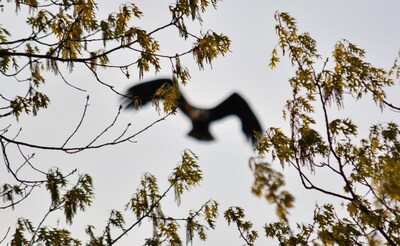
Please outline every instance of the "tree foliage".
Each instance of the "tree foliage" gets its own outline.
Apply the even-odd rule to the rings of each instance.
[[[94,0],[30,1],[10,0],[0,6],[15,6],[15,12],[27,21],[28,34],[23,37],[0,24],[0,72],[3,77],[25,84],[24,92],[13,95],[0,93],[0,119],[19,119],[22,114],[34,115],[49,106],[51,96],[43,92],[47,76],[52,74],[71,87],[83,91],[80,87],[69,82],[64,73],[83,68],[95,77],[98,83],[122,97],[127,97],[101,79],[98,69],[116,70],[129,78],[135,67],[139,79],[149,70],[160,71],[160,59],[170,60],[174,78],[174,86],[158,91],[154,97],[164,98],[164,110],[168,114],[133,135],[128,133],[129,125],[108,142],[99,140],[109,129],[113,128],[120,114],[121,107],[112,122],[87,143],[71,147],[70,140],[78,134],[89,104],[88,95],[81,118],[73,132],[57,146],[27,142],[20,137],[20,132],[10,132],[8,126],[0,131],[0,142],[4,165],[12,181],[1,184],[0,193],[3,202],[0,206],[1,211],[13,209],[31,195],[33,190],[44,188],[49,195],[48,209],[39,222],[22,217],[0,237],[0,243],[6,242],[10,245],[115,245],[129,232],[147,222],[153,226],[153,232],[144,241],[145,245],[175,245],[190,244],[196,239],[207,241],[207,230],[214,229],[220,212],[217,200],[208,200],[197,208],[189,211],[185,217],[177,217],[164,211],[161,201],[170,193],[174,193],[176,204],[180,205],[183,193],[199,185],[203,177],[196,155],[189,150],[183,151],[181,161],[168,177],[168,187],[161,188],[155,176],[149,173],[144,174],[138,187],[127,202],[123,211],[111,210],[104,226],[87,225],[85,232],[88,238],[86,242],[74,236],[69,229],[79,211],[85,211],[94,202],[94,187],[92,177],[75,169],[65,172],[56,167],[46,171],[40,170],[33,160],[35,154],[25,154],[32,151],[58,151],[70,154],[130,142],[137,136],[175,111],[178,94],[176,88],[179,83],[185,84],[190,78],[189,70],[181,63],[181,57],[191,54],[201,70],[218,57],[229,52],[230,42],[228,37],[211,30],[205,33],[189,30],[187,22],[202,22],[202,15],[211,7],[217,7],[218,0],[178,0],[169,7],[170,22],[153,30],[146,30],[137,24],[144,14],[135,3],[125,3],[102,19],[99,16],[99,5]],[[385,93],[400,77],[398,61],[389,69],[378,68],[366,61],[364,50],[347,40],[337,42],[329,59],[323,59],[318,52],[315,40],[307,33],[299,33],[296,20],[287,13],[277,12],[275,16],[278,41],[268,65],[274,69],[285,55],[295,69],[294,75],[288,80],[292,90],[292,98],[287,101],[282,114],[289,124],[289,133],[278,127],[269,127],[256,146],[259,157],[250,158],[250,168],[254,176],[252,192],[275,206],[279,221],[265,224],[263,235],[276,239],[282,245],[365,245],[400,245],[400,187],[398,183],[400,176],[400,128],[397,122],[382,122],[371,125],[368,133],[359,133],[358,125],[350,118],[334,118],[334,111],[345,109],[348,100],[372,99],[383,113],[388,110],[399,111],[400,107],[392,103]],[[282,167],[294,168],[305,189],[315,190],[342,202],[347,212],[340,215],[333,204],[316,205],[311,223],[298,223],[294,229],[289,214],[296,198],[285,187],[284,173],[275,170],[271,163],[278,161]],[[232,206],[222,213],[228,225],[235,226],[241,239],[247,245],[253,245],[262,234],[253,228],[253,223],[246,219],[244,208]],[[171,28],[177,29],[179,37],[193,45],[189,50],[169,55],[160,54],[161,46],[155,34]],[[327,189],[309,177],[322,171],[328,172],[342,182],[339,189]],[[53,214],[65,220],[67,227],[48,224],[48,217]],[[131,59],[122,65],[116,58],[121,54]],[[23,160],[22,165],[13,158],[16,151]],[[25,179],[22,172],[32,173]]]
[[[207,230],[215,227],[215,220],[218,215],[218,203],[212,200],[205,202],[199,209],[190,211],[186,218],[174,218],[163,212],[161,204],[161,200],[173,189],[179,205],[181,194],[199,184],[202,178],[202,173],[197,163],[197,158],[188,150],[183,152],[181,163],[173,171],[169,179],[169,187],[161,193],[155,176],[148,173],[144,174],[139,186],[125,206],[125,212],[112,210],[103,231],[98,236],[94,225],[87,225],[86,232],[90,239],[87,245],[114,245],[125,235],[147,218],[153,225],[153,235],[145,240],[145,245],[159,245],[165,243],[169,245],[183,245],[183,240],[179,232],[180,224],[185,223],[186,237],[187,244],[192,242],[195,234],[202,240],[207,240]],[[67,189],[65,177],[57,170],[49,174],[49,180],[46,186],[51,195],[51,205],[46,215],[36,228],[30,220],[23,218],[19,219],[11,240],[11,245],[31,245],[41,243],[45,245],[82,245],[82,240],[73,237],[67,229],[48,226],[43,224],[49,214],[63,209],[66,221],[71,225],[78,208],[83,211],[91,204],[94,195],[91,178],[87,175],[80,175],[77,184]],[[131,222],[124,220],[131,214],[135,217],[137,221]]]
[[[13,33],[0,25],[0,72],[7,77],[14,77],[19,81],[29,84],[26,94],[7,99],[3,97],[9,103],[8,107],[2,108],[3,112],[8,109],[10,111],[2,115],[14,114],[17,118],[22,112],[35,114],[39,109],[47,107],[50,101],[49,97],[40,91],[40,86],[46,82],[44,72],[48,71],[62,77],[63,68],[64,64],[71,73],[77,65],[83,65],[97,77],[96,68],[120,69],[128,78],[130,74],[130,67],[137,66],[139,79],[152,68],[156,71],[160,71],[160,59],[170,59],[173,65],[176,76],[186,82],[190,77],[187,70],[180,65],[179,57],[191,53],[202,69],[205,63],[211,64],[213,59],[228,52],[230,43],[229,38],[221,34],[211,31],[198,36],[189,32],[185,24],[188,18],[193,21],[201,21],[201,15],[211,6],[216,7],[217,1],[193,1],[181,0],[170,6],[171,21],[157,29],[148,31],[135,24],[143,15],[142,11],[133,3],[122,4],[118,10],[109,14],[104,20],[98,17],[98,4],[94,0],[80,1],[71,0],[63,1],[56,1],[49,3],[45,1],[14,1],[8,1],[7,5],[14,3],[18,14],[26,15],[26,24],[30,29],[30,33],[25,37],[13,39]],[[166,55],[157,54],[160,50],[159,41],[154,38],[154,34],[170,27],[176,28],[183,39],[193,38],[193,48],[180,54]],[[120,54],[131,52],[133,61],[120,65],[110,57],[113,55]],[[113,86],[108,86],[113,90]]]
[[[332,204],[316,205],[313,224],[298,224],[296,233],[286,219],[292,204],[292,197],[285,191],[275,194],[283,185],[281,174],[270,168],[270,164],[255,159],[254,170],[255,177],[253,192],[259,196],[264,194],[267,200],[277,205],[277,213],[282,221],[266,224],[265,231],[267,236],[277,238],[282,245],[363,245],[367,243],[371,245],[398,245],[400,241],[399,228],[399,187],[394,180],[398,176],[400,160],[400,129],[397,122],[384,122],[371,125],[368,133],[364,135],[358,132],[358,127],[351,118],[334,118],[335,106],[337,110],[345,109],[345,102],[353,99],[357,101],[365,97],[370,97],[383,112],[387,110],[399,111],[400,107],[391,104],[385,93],[400,77],[400,69],[396,61],[391,69],[377,68],[365,60],[365,51],[347,40],[341,40],[335,46],[332,53],[332,63],[329,58],[324,61],[318,53],[315,40],[307,33],[299,33],[295,19],[287,13],[277,12],[275,16],[277,23],[278,47],[273,50],[269,65],[272,69],[280,61],[278,46],[283,55],[287,55],[295,71],[295,75],[288,80],[292,89],[292,98],[287,100],[284,110],[284,116],[289,122],[290,132],[286,135],[281,128],[270,127],[256,148],[261,155],[271,154],[272,160],[278,160],[283,167],[288,166],[297,170],[301,182],[306,189],[315,190],[342,201],[347,211],[346,215],[340,217]],[[311,179],[311,173],[317,174],[324,169],[333,177],[337,176],[341,183],[341,191],[335,188],[329,189]],[[315,112],[322,112],[322,122],[316,120]]]
[[[189,70],[181,63],[180,58],[191,54],[201,69],[207,64],[211,64],[214,59],[229,52],[230,41],[228,37],[210,30],[206,34],[196,30],[192,31],[187,26],[187,22],[202,22],[202,15],[210,8],[216,8],[217,0],[178,0],[167,9],[171,17],[169,22],[152,30],[146,30],[137,24],[144,14],[136,4],[131,2],[120,5],[118,9],[100,17],[104,13],[97,1],[89,0],[35,1],[23,1],[15,0],[0,4],[1,9],[14,5],[17,18],[25,18],[26,29],[22,31],[13,29],[5,23],[0,24],[0,72],[3,78],[7,78],[25,85],[25,91],[20,94],[11,95],[7,92],[1,92],[0,97],[1,103],[0,116],[3,120],[10,118],[20,119],[21,114],[36,115],[39,111],[48,107],[52,96],[43,92],[47,77],[53,74],[63,82],[77,90],[84,91],[79,84],[69,82],[65,73],[84,69],[94,76],[98,83],[122,97],[127,97],[102,79],[98,69],[116,70],[129,78],[133,72],[140,78],[150,70],[157,72],[161,69],[160,60],[165,59],[170,61],[175,83],[186,83],[190,78]],[[75,238],[68,228],[47,225],[49,216],[62,211],[58,216],[65,219],[66,225],[72,225],[78,212],[86,210],[94,201],[94,188],[92,178],[89,174],[82,174],[76,169],[66,173],[57,167],[46,171],[39,169],[33,159],[35,154],[25,154],[29,151],[59,151],[71,154],[93,149],[130,142],[138,135],[164,119],[176,109],[176,88],[168,91],[159,91],[165,95],[164,110],[167,114],[143,129],[133,134],[128,133],[129,124],[120,134],[108,141],[99,140],[107,131],[115,126],[120,114],[121,107],[112,122],[88,143],[79,146],[71,147],[70,141],[78,134],[86,115],[90,100],[88,95],[81,118],[73,132],[58,146],[28,142],[19,136],[19,132],[9,132],[10,126],[1,130],[0,141],[5,167],[11,177],[11,182],[2,184],[0,194],[3,200],[2,210],[13,209],[31,195],[33,190],[44,188],[49,192],[49,209],[40,222],[32,221],[26,218],[19,218],[14,227],[6,232],[0,243],[8,241],[10,245],[83,245],[82,239]],[[175,168],[168,179],[170,186],[161,193],[156,177],[145,173],[139,186],[125,207],[125,211],[112,210],[103,231],[99,232],[94,225],[87,225],[86,232],[89,238],[88,245],[111,245],[116,243],[131,230],[137,227],[146,219],[152,223],[154,230],[152,236],[145,240],[145,245],[156,245],[164,243],[175,245],[182,245],[184,241],[179,230],[184,227],[187,243],[192,242],[197,235],[202,241],[207,239],[207,230],[215,227],[215,220],[218,215],[218,203],[212,200],[207,201],[196,210],[191,210],[186,218],[175,218],[164,213],[161,204],[166,195],[174,191],[177,204],[180,204],[182,193],[199,184],[202,179],[202,173],[197,163],[197,157],[188,150],[183,153],[181,164]],[[160,40],[155,39],[156,33],[175,29],[183,40],[193,43],[191,49],[169,55],[161,54]],[[24,161],[22,165],[15,161],[14,154],[16,148]],[[124,63],[117,59],[122,55],[130,58]],[[23,178],[22,172],[31,172],[30,178]],[[132,214],[137,222],[127,219]]]

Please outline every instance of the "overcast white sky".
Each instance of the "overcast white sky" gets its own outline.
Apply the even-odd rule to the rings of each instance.
[[[301,31],[308,31],[317,42],[319,50],[323,57],[329,56],[335,43],[339,40],[345,38],[366,50],[368,60],[378,67],[390,68],[398,53],[400,46],[400,33],[398,29],[400,1],[347,0],[326,1],[309,0],[299,1],[226,1],[219,3],[217,10],[211,10],[203,17],[204,23],[200,28],[204,32],[210,29],[229,36],[232,40],[231,53],[215,61],[212,68],[208,67],[200,71],[190,55],[181,60],[191,71],[192,81],[182,90],[190,102],[199,107],[212,107],[236,90],[247,99],[265,129],[274,126],[288,129],[282,118],[282,108],[290,93],[287,80],[292,74],[289,64],[284,57],[276,70],[272,70],[267,67],[271,52],[276,43],[274,11],[286,11],[296,18]],[[248,159],[255,155],[241,131],[238,119],[230,118],[214,124],[211,130],[216,138],[216,142],[208,143],[199,142],[186,136],[191,124],[182,114],[178,113],[150,129],[136,138],[137,143],[127,144],[71,155],[58,153],[38,152],[35,158],[36,165],[45,170],[51,166],[57,166],[66,172],[74,168],[93,175],[96,195],[95,203],[87,212],[81,213],[76,217],[72,231],[79,236],[85,225],[92,224],[101,230],[111,209],[121,210],[137,187],[140,179],[145,172],[153,173],[159,178],[161,191],[167,187],[167,176],[178,163],[183,150],[189,148],[199,156],[199,163],[205,175],[201,186],[184,195],[181,206],[177,208],[172,194],[163,202],[166,212],[170,211],[172,216],[185,217],[190,208],[198,208],[210,198],[220,202],[220,216],[230,206],[240,206],[244,208],[248,219],[253,221],[261,237],[255,245],[263,245],[271,241],[263,237],[263,225],[276,219],[273,207],[250,193],[253,178],[248,167]],[[66,85],[58,77],[50,77],[44,88],[53,101],[48,110],[40,112],[38,117],[23,116],[19,122],[24,127],[19,139],[42,144],[60,145],[80,120],[87,93],[76,91]],[[112,121],[121,100],[104,86],[99,85],[88,71],[79,69],[68,77],[71,83],[87,90],[91,97],[87,116],[78,138],[71,140],[71,145],[89,141]],[[296,197],[295,207],[292,211],[292,222],[310,221],[316,201],[320,204],[330,199],[315,192],[303,190],[296,175],[286,167],[288,188]],[[12,211],[0,211],[0,238],[17,217],[24,216],[37,222],[50,206],[41,191],[36,193],[26,202]],[[360,133],[369,126],[364,123],[394,121],[399,123],[399,115],[385,110],[382,115],[380,110],[367,102],[355,105],[351,104],[344,115],[355,117],[357,123],[363,123]],[[136,2],[145,15],[140,24],[145,28],[153,29],[170,21],[168,6],[174,1],[141,0]],[[196,238],[193,245],[243,245],[235,226],[228,227],[226,222],[221,218],[215,231],[209,231],[209,239],[204,243]],[[103,139],[118,135],[128,122],[133,122],[133,131],[141,129],[160,117],[154,109],[147,107],[139,112],[124,112],[117,127]],[[179,41],[175,30],[169,29],[157,34],[161,41],[163,54],[171,54],[191,48],[191,44]],[[122,91],[138,81],[135,73],[129,80],[120,74],[105,71],[102,75],[104,80]],[[144,226],[126,237],[121,245],[141,245],[144,238],[151,235],[151,227]],[[7,17],[10,8],[6,8],[4,13],[0,13],[0,24],[6,28],[22,19],[17,16]],[[0,90],[11,94],[23,85],[16,86],[14,80],[5,80],[0,86]],[[100,11],[109,12],[118,8],[120,1],[100,1]],[[326,175],[317,173],[315,177],[322,185],[334,186],[336,181],[330,181]],[[171,70],[169,61],[164,61],[159,76],[170,76]],[[399,105],[399,89],[387,93]],[[7,180],[8,175],[1,166],[0,181]],[[189,25],[193,33],[198,33],[199,25]],[[146,79],[155,78],[154,72],[145,75]],[[11,130],[17,131],[19,125],[15,124]],[[6,127],[7,122],[1,122],[0,128]],[[120,57],[123,62],[128,57]],[[274,163],[278,170],[280,164]]]

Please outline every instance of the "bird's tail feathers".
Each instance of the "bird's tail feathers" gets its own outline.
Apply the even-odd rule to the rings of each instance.
[[[202,129],[194,128],[187,134],[190,136],[196,139],[204,141],[210,141],[214,140],[214,138],[211,134],[208,129]]]

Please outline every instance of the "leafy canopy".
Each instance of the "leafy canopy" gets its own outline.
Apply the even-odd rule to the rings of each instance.
[[[210,64],[217,57],[229,52],[230,41],[228,37],[210,30],[206,34],[195,35],[188,30],[185,23],[188,19],[192,21],[202,21],[201,16],[210,6],[215,8],[218,0],[180,0],[170,6],[171,21],[163,26],[149,31],[144,29],[137,25],[138,21],[144,15],[134,2],[123,3],[117,11],[111,13],[104,19],[98,18],[99,10],[98,4],[93,0],[61,0],[49,2],[45,1],[7,1],[7,5],[15,4],[16,13],[25,16],[29,34],[25,37],[13,39],[14,33],[0,24],[0,73],[7,77],[13,77],[20,82],[25,82],[29,85],[26,94],[17,95],[13,98],[7,99],[9,114],[13,114],[18,118],[22,112],[36,114],[39,109],[48,107],[50,100],[49,96],[40,91],[40,86],[45,83],[45,71],[61,76],[65,80],[62,74],[65,66],[72,73],[77,65],[83,65],[99,79],[96,72],[98,68],[118,69],[129,78],[131,67],[137,67],[139,79],[143,77],[144,73],[153,68],[156,72],[160,70],[160,58],[169,59],[173,64],[175,76],[185,83],[190,77],[187,69],[180,64],[180,57],[191,53],[201,69],[205,63]],[[171,27],[176,28],[183,39],[193,39],[193,48],[180,54],[166,55],[157,54],[160,50],[159,41],[154,38],[154,34]],[[129,53],[133,60],[118,66],[119,62],[111,58],[118,54],[126,57]],[[98,81],[117,93],[112,86],[108,85],[102,81]],[[166,107],[167,112],[172,108]]]
[[[290,133],[286,135],[281,128],[270,127],[257,146],[258,152],[262,155],[270,154],[273,160],[278,160],[283,167],[288,166],[296,169],[301,182],[306,189],[316,190],[342,201],[347,210],[346,216],[338,216],[332,204],[316,205],[312,224],[298,224],[296,233],[288,222],[287,216],[292,205],[293,197],[285,191],[275,194],[283,185],[281,173],[274,171],[268,163],[255,159],[253,170],[255,177],[253,192],[259,196],[264,195],[267,200],[277,205],[277,214],[282,221],[266,224],[265,231],[267,236],[277,238],[282,245],[362,245],[366,243],[373,245],[395,245],[399,244],[400,187],[396,181],[400,172],[400,128],[397,122],[384,122],[372,125],[366,137],[358,132],[358,126],[349,118],[334,118],[334,105],[340,110],[346,108],[345,101],[353,99],[357,101],[369,95],[384,114],[388,109],[399,112],[400,108],[390,103],[385,93],[400,77],[400,69],[396,60],[392,68],[387,70],[375,67],[365,60],[365,51],[347,40],[341,40],[335,46],[332,53],[332,63],[329,58],[324,61],[318,53],[315,40],[307,33],[299,33],[295,19],[287,13],[277,12],[275,16],[277,23],[278,46],[273,50],[269,65],[273,69],[280,60],[279,50],[288,57],[295,70],[295,75],[289,79],[292,90],[292,98],[287,100],[284,110],[284,117],[289,121]],[[309,175],[317,174],[324,169],[340,181],[342,190],[325,188],[312,179]],[[315,112],[321,112],[322,122],[316,120]]]

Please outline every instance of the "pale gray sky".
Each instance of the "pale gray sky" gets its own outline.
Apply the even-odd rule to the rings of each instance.
[[[398,30],[400,1],[346,1],[342,0],[330,1],[305,0],[301,1],[226,1],[219,3],[217,10],[210,10],[203,18],[204,22],[200,28],[204,32],[211,29],[229,36],[232,40],[231,53],[215,61],[212,68],[208,66],[201,72],[190,55],[181,60],[191,70],[192,80],[183,90],[187,98],[194,104],[201,107],[212,107],[236,90],[248,100],[265,129],[274,126],[288,129],[282,118],[282,107],[290,94],[287,79],[292,76],[290,65],[285,57],[275,70],[269,69],[267,65],[272,50],[277,43],[274,16],[275,11],[289,12],[297,20],[300,31],[308,31],[317,42],[317,46],[323,57],[329,56],[335,43],[339,40],[345,38],[366,50],[368,60],[378,67],[390,68],[398,53],[400,46],[400,34]],[[86,224],[93,224],[100,230],[104,224],[111,209],[121,210],[137,187],[141,177],[146,171],[155,174],[160,182],[160,190],[166,189],[168,175],[177,164],[184,149],[189,148],[199,156],[199,163],[204,173],[204,179],[201,186],[183,195],[181,207],[176,207],[172,193],[163,203],[165,212],[171,212],[171,216],[185,217],[189,209],[197,209],[210,198],[220,202],[220,219],[217,224],[217,229],[208,233],[209,240],[203,243],[197,237],[192,245],[243,245],[235,226],[228,227],[221,214],[230,206],[240,206],[245,209],[247,219],[253,221],[261,236],[255,245],[263,245],[271,240],[264,238],[263,225],[276,219],[273,206],[249,193],[253,179],[247,160],[254,154],[241,131],[238,119],[230,118],[214,124],[211,130],[216,139],[213,143],[198,142],[186,136],[191,124],[182,114],[178,113],[150,129],[136,138],[137,143],[127,144],[71,155],[59,153],[37,152],[35,160],[39,167],[45,170],[51,166],[57,166],[66,172],[74,168],[93,175],[96,195],[95,203],[87,212],[79,213],[71,230],[79,236]],[[38,117],[23,116],[19,123],[24,127],[19,138],[42,144],[59,145],[73,130],[80,118],[87,94],[74,90],[63,83],[60,78],[50,76],[44,89],[53,98],[49,110],[39,112]],[[71,145],[89,141],[112,121],[120,102],[119,98],[107,88],[98,84],[92,75],[82,68],[67,77],[71,83],[87,90],[91,97],[87,116],[78,138],[71,140]],[[290,168],[286,168],[288,188],[296,197],[295,207],[292,211],[292,222],[310,221],[316,201],[320,204],[329,201],[327,197],[311,191],[306,191],[300,186],[300,181]],[[22,215],[37,222],[49,207],[49,202],[43,200],[44,192],[37,192],[26,202],[12,211],[1,211],[0,235]],[[364,101],[359,105],[350,104],[345,114],[355,118],[356,123],[363,123],[360,133],[368,127],[367,122],[384,122],[391,120],[399,123],[399,115],[385,110],[382,115],[379,109]],[[144,28],[153,29],[170,21],[168,7],[173,1],[137,1],[145,16],[139,23]],[[133,123],[132,133],[148,125],[160,117],[153,108],[147,107],[139,112],[124,112],[116,128],[103,138],[107,139],[117,135],[129,121]],[[161,39],[162,52],[170,55],[190,48],[191,44],[176,39],[177,33],[174,29],[167,29],[156,35]],[[138,81],[135,73],[128,81],[122,74],[104,71],[101,78],[122,91]],[[142,228],[129,233],[120,245],[141,245],[144,238],[152,234],[151,228],[144,223]],[[105,13],[118,8],[120,1],[100,1]],[[329,180],[329,176],[317,173],[314,179],[325,185],[334,187],[335,181]],[[12,79],[1,84],[1,91],[7,90],[11,93],[19,88]],[[169,61],[163,61],[160,76],[169,76],[171,72]],[[5,20],[6,12],[0,14],[0,22],[5,28],[15,21]],[[387,93],[399,105],[399,89]],[[192,32],[197,33],[200,25],[188,25]],[[1,181],[7,175],[1,166]],[[154,78],[154,73],[147,73],[145,79]],[[16,123],[11,130],[16,131],[19,127]],[[6,126],[8,122],[2,122],[1,128]],[[20,17],[8,17],[15,18],[17,25]],[[118,57],[123,61],[130,57]],[[279,169],[279,163],[273,163]]]

